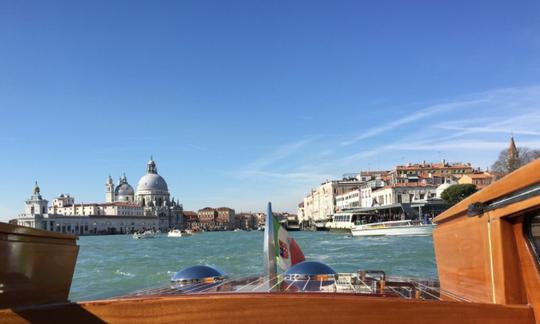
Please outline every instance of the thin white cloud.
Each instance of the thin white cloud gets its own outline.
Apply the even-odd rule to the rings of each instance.
[[[282,180],[299,181],[307,181],[311,182],[315,181],[317,182],[323,179],[331,178],[333,176],[326,174],[319,173],[317,172],[313,173],[301,172],[286,172],[282,173],[278,172],[258,171],[245,171],[243,176],[265,177],[269,178],[273,178]]]
[[[481,127],[468,127],[446,126],[440,126],[441,129],[452,130],[467,131],[471,133],[502,133],[509,134],[514,133],[512,134],[529,135],[540,136],[540,131],[531,131],[515,129],[510,130],[507,128],[503,128]]]
[[[247,167],[248,170],[257,171],[262,169],[277,162],[290,156],[297,152],[303,147],[313,141],[313,139],[305,139],[282,145],[265,155],[251,163]]]
[[[411,114],[377,127],[369,129],[363,133],[353,138],[353,139],[341,142],[340,145],[345,146],[351,145],[363,140],[391,131],[398,127],[415,122],[422,119],[460,108],[471,107],[477,104],[486,102],[488,99],[479,99],[477,100],[473,100],[449,103],[434,105],[418,111]]]

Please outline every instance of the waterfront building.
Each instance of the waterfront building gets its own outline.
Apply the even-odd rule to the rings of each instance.
[[[159,219],[156,217],[149,217],[141,215],[136,216],[132,215],[123,215],[117,212],[114,215],[99,211],[107,210],[107,206],[117,204],[129,204],[127,203],[119,202],[100,204],[88,204],[74,205],[74,197],[58,197],[63,199],[56,201],[59,205],[65,202],[73,203],[70,205],[63,205],[59,207],[51,207],[47,208],[48,201],[42,198],[39,186],[36,184],[31,198],[25,202],[25,212],[15,220],[18,225],[64,233],[69,233],[78,235],[127,233],[132,231],[152,228],[157,229],[159,225]],[[64,214],[47,212],[52,208],[59,208]]]
[[[53,200],[52,206],[48,207],[48,201],[42,198],[39,187],[36,182],[33,194],[25,204],[25,212],[17,217],[17,221],[19,225],[79,235],[107,233],[123,233],[146,229],[167,230],[168,228],[181,226],[183,219],[183,208],[181,204],[170,197],[165,180],[157,174],[155,162],[151,159],[147,165],[147,174],[140,179],[136,193],[129,184],[124,174],[116,187],[109,175],[105,187],[105,203],[76,203],[75,198],[67,194],[62,194]]]
[[[205,228],[209,228],[210,226],[214,226],[216,223],[217,214],[217,210],[213,208],[209,207],[204,207],[206,208],[200,209],[198,211],[198,220],[201,225]]]
[[[398,204],[409,204],[421,200],[427,200],[436,197],[436,192],[437,186],[434,185],[424,184],[398,183],[396,184],[388,185],[373,191],[372,196],[376,206],[382,206]]]
[[[309,226],[308,221],[308,220],[305,216],[304,207],[304,203],[303,201],[299,203],[297,209],[298,220],[302,227],[307,226]]]
[[[364,208],[370,207],[374,206],[374,203],[372,193],[373,191],[383,187],[387,184],[379,174],[373,178],[363,183],[360,188],[360,206]]]
[[[441,163],[427,163],[424,161],[421,163],[403,165],[399,165],[389,172],[390,178],[390,184],[420,182],[438,185],[443,183],[449,179],[458,178],[465,174],[473,173],[473,168],[470,163],[449,163],[443,159]]]
[[[474,184],[478,190],[482,189],[486,187],[495,181],[495,175],[492,174],[488,172],[475,172],[477,173],[466,174],[461,177],[458,181],[459,184]]]
[[[361,191],[360,189],[356,189],[340,195],[336,195],[336,211],[340,211],[346,209],[354,208],[358,208],[361,207]]]
[[[218,207],[217,210],[216,225],[228,228],[232,226],[234,226],[235,214],[235,210],[231,208],[227,207]]]
[[[236,227],[242,229],[253,229],[255,226],[256,219],[256,215],[255,215],[251,213],[237,213],[239,214],[235,214],[236,222]]]
[[[194,228],[199,227],[198,218],[198,216],[197,212],[191,211],[183,211],[183,223],[186,228],[190,228],[190,229]]]
[[[339,211],[354,209],[362,209],[402,204],[409,205],[413,203],[420,208],[429,207],[430,211],[435,212],[445,206],[439,201],[435,201],[437,197],[437,186],[444,184],[456,183],[462,177],[462,182],[469,181],[465,175],[475,178],[474,174],[479,173],[473,169],[470,163],[450,163],[444,160],[439,163],[421,163],[402,165],[398,165],[391,170],[363,171],[357,174],[350,174],[344,175],[342,180],[326,181],[318,187],[311,190],[298,207],[298,215],[300,223],[318,227],[323,223],[329,220],[333,214]],[[482,180],[486,186],[488,180]],[[480,180],[470,180],[475,181],[480,184]]]
[[[362,183],[358,178],[347,177],[347,179],[326,181],[316,188],[312,189],[308,195],[304,199],[304,204],[303,221],[307,219],[310,224],[316,222],[324,221],[330,219],[332,214],[336,212],[336,196],[343,194],[352,190],[358,189]]]

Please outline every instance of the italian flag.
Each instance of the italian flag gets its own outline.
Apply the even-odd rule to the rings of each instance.
[[[287,231],[278,221],[275,216],[271,215],[274,236],[275,244],[275,253],[277,260],[277,265],[284,271],[296,264],[305,260],[304,254],[294,239],[290,237]]]

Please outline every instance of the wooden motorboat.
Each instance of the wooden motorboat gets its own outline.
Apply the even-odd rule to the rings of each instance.
[[[510,323],[540,323],[540,265],[539,261],[540,233],[540,160],[536,160],[463,201],[436,217],[433,238],[440,283],[387,277],[384,272],[366,270],[351,274],[308,274],[291,278],[287,275],[243,277],[239,278],[205,277],[193,282],[172,283],[164,287],[145,290],[113,299],[75,303],[66,300],[66,281],[70,281],[76,253],[75,238],[47,232],[50,237],[32,241],[15,227],[9,228],[10,233],[0,236],[1,260],[10,260],[7,272],[4,261],[0,266],[1,282],[11,288],[10,296],[15,296],[15,289],[26,287],[26,293],[15,299],[0,293],[0,301],[4,308],[0,312],[0,322],[34,322],[45,321],[66,322],[194,322],[203,323],[246,322],[269,323],[283,322],[304,323]],[[39,292],[40,272],[57,278],[64,294],[59,294],[52,300],[33,298],[29,291]],[[69,251],[58,257],[55,262],[44,263],[44,256],[55,255],[54,243],[48,240],[68,241]],[[37,284],[27,286],[14,284],[18,278]],[[38,271],[35,264],[43,267]],[[46,289],[53,290],[54,284]]]

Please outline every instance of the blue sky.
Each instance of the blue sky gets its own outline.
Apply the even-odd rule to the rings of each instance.
[[[275,209],[293,211],[305,193],[324,180],[364,169],[389,168],[398,163],[442,160],[470,162],[483,168],[492,164],[513,130],[518,144],[540,149],[540,2],[484,1],[271,1],[5,1],[0,3],[0,180],[0,221],[12,218],[22,210],[24,200],[30,195],[35,178],[39,181],[44,196],[51,200],[59,193],[71,193],[80,202],[103,202],[105,178],[110,174],[117,179],[124,171],[133,186],[144,173],[147,160],[152,154],[172,193],[188,210],[224,204],[243,211],[264,210],[265,202],[272,200]]]

